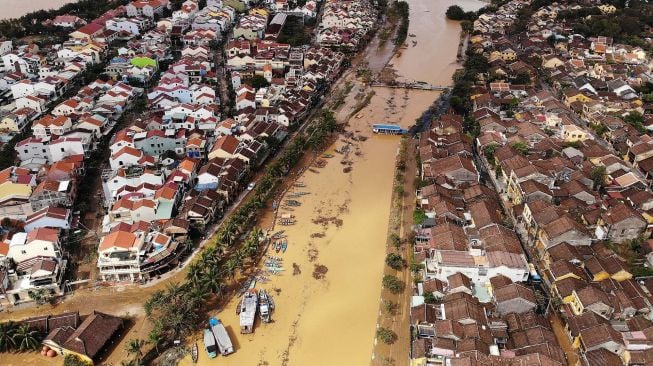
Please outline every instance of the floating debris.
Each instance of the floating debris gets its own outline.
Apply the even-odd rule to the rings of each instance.
[[[328,268],[326,266],[318,264],[316,264],[312,275],[316,279],[324,279],[327,272],[328,272]]]

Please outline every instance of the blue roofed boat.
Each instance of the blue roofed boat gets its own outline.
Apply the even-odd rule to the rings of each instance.
[[[398,135],[405,134],[407,131],[403,129],[399,126],[391,124],[374,124],[372,127],[373,132],[379,134],[389,134]]]

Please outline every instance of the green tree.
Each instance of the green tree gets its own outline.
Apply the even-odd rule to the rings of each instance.
[[[606,177],[606,168],[603,166],[596,166],[591,170],[590,175],[591,180],[592,178],[593,184],[593,188],[594,190],[598,190],[604,186]]]
[[[15,342],[17,346],[20,351],[35,350],[39,347],[41,339],[40,334],[38,331],[31,328],[25,324],[18,327],[13,337]]]
[[[427,216],[425,212],[422,208],[418,207],[414,209],[413,216],[413,221],[415,225],[420,225],[426,220]]]
[[[16,343],[14,337],[16,330],[16,324],[10,321],[8,322],[0,323],[0,352],[8,352],[16,347]]]
[[[63,366],[90,366],[92,365],[83,360],[77,356],[73,354],[67,354],[64,358]]]
[[[403,291],[405,285],[404,284],[400,279],[393,275],[385,275],[382,281],[383,287],[387,289],[391,292],[395,294],[399,293]]]
[[[383,300],[383,308],[387,314],[392,316],[396,315],[399,308],[399,304],[390,300]]]
[[[154,329],[148,333],[148,342],[154,345],[154,346],[157,353],[158,355],[159,351],[158,347],[163,338],[159,330],[158,329]]]
[[[529,149],[529,148],[527,144],[523,142],[517,142],[512,145],[512,146],[519,154],[524,155],[528,155]]]
[[[425,292],[424,295],[424,302],[427,303],[432,304],[437,302],[437,298],[434,296],[432,292]]]
[[[460,6],[456,5],[451,5],[447,10],[445,14],[448,19],[459,21],[465,19],[465,12]]]
[[[399,254],[395,253],[388,253],[385,260],[386,264],[390,267],[396,270],[401,270],[404,266],[404,261],[402,257]]]
[[[143,357],[143,348],[147,343],[147,341],[141,339],[135,338],[137,339],[130,339],[126,345],[125,344],[125,349],[128,355],[133,355],[135,358],[135,360],[139,365]]]
[[[261,75],[254,75],[251,80],[251,84],[253,88],[258,89],[260,88],[269,86],[269,84],[267,80]]]
[[[401,239],[398,234],[394,233],[393,232],[390,236],[390,242],[395,248],[399,248],[401,245]]]
[[[496,150],[500,145],[496,143],[490,143],[490,144],[484,147],[483,150],[484,155],[490,165],[494,166],[496,163],[494,155],[494,154]]]
[[[33,290],[29,290],[28,292],[28,296],[35,301],[35,303],[39,306],[44,304],[49,301],[49,297],[45,290],[46,289],[39,288],[41,289]]]
[[[639,113],[635,111],[633,111],[626,115],[623,119],[624,121],[637,129],[639,133],[644,133],[646,132],[646,128],[644,126],[644,117]]]
[[[390,329],[382,327],[381,327],[377,329],[377,336],[383,343],[388,344],[392,344],[397,341],[397,336],[395,332]]]
[[[525,72],[521,72],[517,74],[517,75],[513,80],[514,85],[515,84],[522,85],[527,85],[531,83],[531,78],[529,74]]]

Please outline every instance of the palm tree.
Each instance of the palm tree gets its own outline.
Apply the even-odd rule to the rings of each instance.
[[[20,351],[33,350],[37,349],[40,344],[40,335],[38,331],[32,329],[27,325],[21,325],[16,331],[13,337],[15,343],[17,344]]]
[[[125,350],[127,351],[128,355],[134,355],[137,363],[140,364],[140,362],[143,356],[143,348],[147,343],[147,341],[140,339],[131,339],[125,346]]]
[[[16,347],[16,344],[14,340],[14,336],[16,329],[15,323],[11,322],[6,322],[4,323],[0,323],[0,352],[6,352]]]
[[[224,284],[220,275],[218,267],[210,267],[203,275],[201,281],[203,288],[207,291],[211,293],[221,295],[224,287]]]
[[[159,330],[157,329],[153,329],[148,335],[148,341],[155,346],[155,347],[157,354],[159,353],[158,346],[161,341],[163,338]]]
[[[233,278],[237,269],[241,266],[241,262],[237,257],[233,256],[227,260],[225,264],[225,271],[227,275],[231,278]]]
[[[135,360],[123,360],[122,362],[121,360],[120,366],[139,366],[139,363]]]
[[[186,276],[187,280],[194,286],[198,284],[200,279],[202,275],[203,269],[200,265],[199,262],[191,263],[188,267],[188,272]]]

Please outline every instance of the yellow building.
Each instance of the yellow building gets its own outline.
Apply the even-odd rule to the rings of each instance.
[[[254,8],[249,11],[250,16],[251,15],[256,15],[263,16],[267,18],[269,15],[269,14],[268,10],[261,8]]]
[[[563,140],[568,143],[579,142],[585,141],[589,137],[587,132],[579,127],[571,124],[567,124],[562,126],[561,131],[561,135]]]

